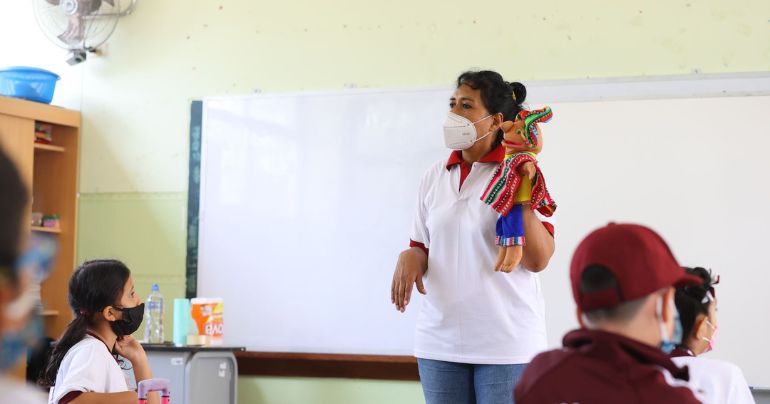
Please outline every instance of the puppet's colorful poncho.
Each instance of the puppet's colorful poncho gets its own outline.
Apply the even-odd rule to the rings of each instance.
[[[485,203],[490,205],[493,209],[502,215],[507,215],[516,202],[526,202],[517,199],[517,193],[523,178],[518,172],[518,168],[527,162],[534,162],[537,173],[532,182],[531,197],[529,201],[533,210],[537,209],[541,213],[546,216],[551,216],[555,210],[556,206],[546,187],[545,180],[533,154],[526,152],[520,152],[506,156],[497,169],[481,198]]]
[[[536,154],[531,152],[517,152],[511,154],[507,154],[495,172],[481,199],[501,215],[498,220],[496,228],[496,244],[501,246],[524,245],[525,241],[523,225],[523,217],[522,204],[529,201],[531,209],[536,210],[549,218],[557,208],[546,187],[545,179],[537,163]],[[521,111],[516,119],[524,119],[527,144],[532,145],[537,145],[539,135],[536,123],[548,121],[553,116],[549,107],[539,111]],[[531,183],[519,173],[519,167],[528,162],[532,162],[536,169],[536,174]]]

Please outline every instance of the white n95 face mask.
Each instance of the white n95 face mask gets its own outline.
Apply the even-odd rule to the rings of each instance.
[[[477,139],[477,132],[474,124],[493,116],[488,115],[474,122],[472,122],[468,119],[450,111],[443,126],[445,146],[454,150],[465,150],[469,148],[476,142],[484,138],[493,132],[491,131]]]

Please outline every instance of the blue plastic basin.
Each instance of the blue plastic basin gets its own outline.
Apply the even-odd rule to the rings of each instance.
[[[56,82],[61,78],[56,74],[43,69],[31,67],[9,67],[5,68],[0,68],[0,95],[24,99],[49,104],[53,98]]]

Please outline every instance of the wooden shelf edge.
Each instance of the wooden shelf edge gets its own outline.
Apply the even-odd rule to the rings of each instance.
[[[61,233],[61,228],[53,228],[37,226],[31,226],[31,231],[36,232],[41,232],[59,234]]]
[[[57,310],[43,310],[40,314],[40,315],[46,317],[57,316],[61,313]]]
[[[66,150],[64,147],[47,144],[38,143],[34,143],[34,149],[39,150],[57,152],[63,152]]]
[[[410,356],[364,355],[336,354],[298,353],[272,352],[259,352],[247,351],[234,353],[238,361],[239,375],[244,376],[318,377],[331,378],[346,378],[388,380],[418,381],[419,377],[416,359]]]
[[[81,123],[81,117],[80,112],[67,109],[61,107],[4,96],[0,96],[0,114],[3,114],[36,120],[42,122],[73,127],[80,127]]]

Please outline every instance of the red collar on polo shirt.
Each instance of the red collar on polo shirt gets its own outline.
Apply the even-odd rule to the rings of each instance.
[[[452,166],[460,164],[460,188],[462,185],[469,174],[472,166],[462,159],[462,151],[458,150],[454,150],[450,155],[446,165],[447,170],[450,170]],[[501,145],[497,146],[490,151],[478,161],[481,163],[498,163],[502,162],[505,156],[505,148]]]
[[[462,159],[462,152],[459,150],[455,150],[450,155],[445,167],[449,171],[453,165],[460,165],[461,172],[460,183],[460,188],[469,174],[472,166],[468,164]],[[494,163],[498,164],[502,162],[505,157],[505,149],[502,145],[498,145],[480,159],[480,163]],[[412,240],[410,240],[409,247],[420,247],[427,255],[429,251],[423,243]],[[550,223],[543,222],[543,224],[549,233],[554,237],[554,226]]]

